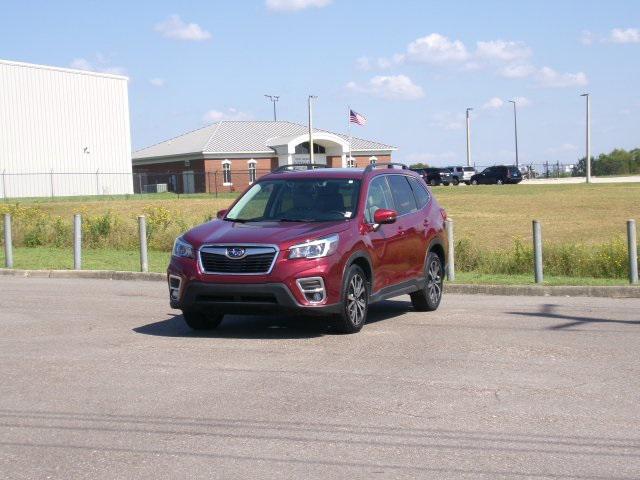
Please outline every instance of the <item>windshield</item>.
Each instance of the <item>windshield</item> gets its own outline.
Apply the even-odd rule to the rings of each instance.
[[[311,222],[333,221],[353,218],[355,214],[360,187],[360,181],[353,179],[279,179],[277,180],[265,180],[256,184],[242,197],[228,213],[224,220],[243,222],[272,221]]]

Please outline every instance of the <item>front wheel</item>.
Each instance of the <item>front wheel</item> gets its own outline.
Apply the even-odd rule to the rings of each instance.
[[[460,183],[458,178],[456,177],[454,177],[452,181],[453,185],[456,186]]]
[[[351,265],[347,271],[344,279],[342,295],[343,301],[341,312],[337,315],[333,322],[338,332],[350,334],[359,332],[366,321],[368,309],[368,296],[369,294],[367,280],[363,271],[358,265]]]
[[[502,179],[498,179],[496,182],[497,185],[503,185],[503,183],[504,183]]]
[[[470,183],[473,185],[478,185],[478,180],[474,179],[473,181],[472,179]]]
[[[442,298],[444,274],[442,261],[438,255],[433,252],[429,252],[425,268],[425,286],[420,290],[410,295],[413,306],[416,311],[435,311],[438,307]]]
[[[191,309],[187,310],[183,310],[183,317],[187,325],[194,330],[213,330],[222,322],[223,316],[222,314],[215,314],[207,313],[200,310]]]

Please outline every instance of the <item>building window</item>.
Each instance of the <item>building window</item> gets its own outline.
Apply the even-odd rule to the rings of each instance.
[[[377,157],[373,156],[372,155],[369,159],[370,164],[374,166],[377,165]]]
[[[347,160],[347,168],[354,168],[356,165],[356,159],[352,157],[349,157]]]
[[[248,161],[248,165],[249,183],[252,184],[256,181],[256,166],[257,162],[252,159]]]
[[[222,162],[223,174],[223,184],[224,186],[228,186],[232,185],[231,167],[231,163],[229,160],[225,160]]]
[[[304,142],[295,146],[295,154],[309,154],[309,142]],[[314,154],[326,154],[326,150],[325,147],[314,142]]]

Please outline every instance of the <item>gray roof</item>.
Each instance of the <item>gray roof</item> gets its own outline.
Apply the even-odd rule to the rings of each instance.
[[[228,154],[237,153],[274,154],[273,150],[266,145],[267,141],[276,137],[284,137],[304,134],[308,132],[307,126],[285,121],[221,121],[137,151],[133,155],[133,160],[180,155],[195,154]],[[381,143],[367,140],[356,137],[352,137],[351,147],[353,152],[362,151],[394,151],[395,147]],[[327,131],[313,128],[315,132],[328,132],[348,140],[347,135]]]

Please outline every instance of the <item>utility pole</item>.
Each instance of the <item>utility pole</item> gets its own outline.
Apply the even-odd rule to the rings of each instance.
[[[310,94],[308,97],[308,118],[309,140],[310,163],[314,164],[314,156],[313,135],[312,112],[312,101],[318,97]]]
[[[585,93],[580,96],[586,97],[586,183],[591,183],[591,136],[590,113],[590,93]]]
[[[466,111],[466,131],[467,153],[467,166],[472,166],[471,163],[471,154],[470,131],[470,116],[469,112],[473,110],[473,108],[467,108]]]
[[[263,95],[270,100],[273,104],[273,120],[274,122],[277,121],[276,108],[276,103],[279,99],[279,96],[273,95],[265,95],[267,94]]]
[[[515,145],[515,163],[516,167],[519,167],[518,146],[517,120],[517,116],[516,101],[514,100],[509,100],[509,102],[513,104],[514,120]]]

